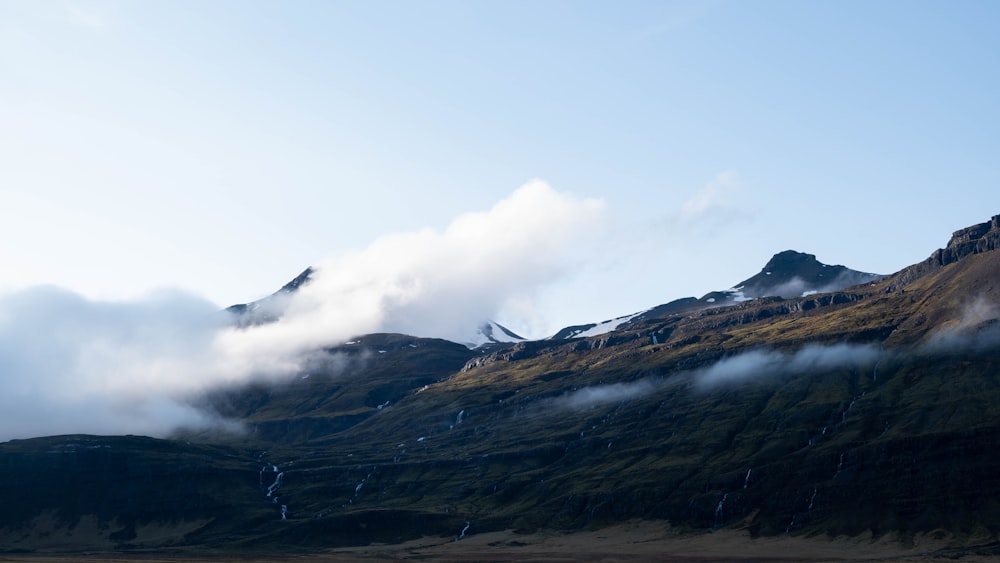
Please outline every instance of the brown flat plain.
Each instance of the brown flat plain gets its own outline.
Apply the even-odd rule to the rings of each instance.
[[[947,541],[918,538],[912,547],[904,547],[892,538],[811,538],[789,537],[750,539],[745,532],[731,529],[696,535],[684,535],[671,531],[667,525],[655,522],[636,522],[590,532],[519,534],[507,531],[472,535],[457,541],[440,538],[425,538],[401,544],[383,545],[333,549],[306,555],[219,555],[203,553],[141,553],[0,555],[0,563],[65,563],[69,561],[88,563],[102,561],[156,563],[331,563],[397,561],[485,562],[634,562],[647,561],[709,563],[788,563],[793,562],[814,563],[852,561],[879,562],[926,562],[943,560],[939,551],[947,546]],[[994,556],[967,554],[958,559],[963,562],[976,563],[999,560]],[[960,554],[950,553],[946,557],[954,560]]]

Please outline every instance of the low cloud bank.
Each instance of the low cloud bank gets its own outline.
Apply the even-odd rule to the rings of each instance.
[[[598,232],[604,218],[604,202],[558,192],[539,180],[523,186],[487,211],[458,216],[444,231],[426,230],[382,237],[362,251],[319,264],[311,282],[289,297],[280,320],[269,324],[239,328],[217,305],[183,292],[162,292],[129,302],[95,301],[55,287],[37,287],[0,297],[0,440],[69,433],[166,435],[179,426],[202,427],[220,422],[190,406],[191,397],[216,386],[267,378],[281,378],[331,360],[321,349],[361,334],[382,331],[441,337],[460,341],[513,300],[522,306],[535,289],[572,272],[585,257],[581,241]]]
[[[813,371],[819,371],[871,364],[878,360],[880,350],[874,345],[836,344],[831,346],[817,345],[808,345],[791,354],[772,350],[755,350],[723,359],[695,374],[695,385],[702,390],[706,390],[729,384],[734,384],[776,376]]]
[[[830,346],[820,345],[808,345],[792,353],[769,350],[752,350],[720,360],[706,368],[675,374],[666,379],[652,378],[632,382],[584,387],[553,400],[555,408],[577,410],[646,397],[674,385],[691,383],[693,389],[700,392],[706,392],[724,387],[754,382],[759,383],[770,381],[775,377],[799,373],[820,372],[837,368],[873,365],[882,353],[876,345],[835,344]]]
[[[1000,345],[1000,306],[981,295],[964,304],[953,322],[932,333],[922,347],[922,352],[931,354],[965,351],[976,351]]]
[[[0,298],[0,372],[3,376],[0,398],[0,440],[62,433],[121,433],[161,435],[167,430],[180,426],[203,426],[213,421],[187,404],[181,398],[203,386],[205,371],[215,358],[211,343],[224,318],[213,304],[183,293],[163,292],[129,303],[95,302],[65,290],[41,286]]]
[[[649,379],[645,379],[634,382],[583,387],[554,400],[556,408],[560,408],[576,410],[583,409],[640,398],[656,391],[662,386]]]

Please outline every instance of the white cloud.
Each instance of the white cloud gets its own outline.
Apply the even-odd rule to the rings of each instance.
[[[426,230],[382,237],[361,252],[320,263],[311,281],[293,296],[283,318],[278,322],[223,334],[224,345],[242,357],[287,358],[316,347],[332,344],[362,333],[384,331],[440,337],[462,342],[485,320],[496,317],[507,303],[520,303],[537,288],[571,272],[582,258],[576,246],[600,225],[603,219],[603,201],[576,198],[556,191],[543,182],[533,180],[486,212],[462,214],[443,231]]]
[[[874,363],[878,358],[880,351],[873,345],[841,344],[830,345],[808,345],[791,354],[770,350],[753,350],[723,359],[696,374],[695,379],[696,387],[705,390],[724,385],[753,381],[764,381],[771,377],[797,373],[826,370]]]
[[[648,379],[643,379],[635,382],[605,385],[590,386],[581,388],[555,400],[556,408],[579,409],[590,408],[610,403],[625,401],[640,398],[655,392],[661,386]]]
[[[0,297],[0,371],[4,376],[0,398],[0,439],[62,433],[136,433],[160,435],[179,425],[204,425],[210,420],[183,402],[184,394],[200,389],[206,380],[201,372],[212,358],[212,338],[225,319],[211,303],[182,293],[163,292],[129,303],[92,301],[70,292],[51,287],[37,287]]]
[[[255,378],[284,376],[307,366],[323,354],[320,349],[364,333],[388,331],[457,339],[472,334],[481,322],[496,315],[503,306],[572,271],[577,262],[576,245],[602,222],[604,203],[557,192],[541,181],[526,184],[488,211],[459,216],[443,231],[426,230],[382,237],[361,252],[326,261],[318,267],[311,282],[289,298],[284,316],[278,322],[242,329],[232,327],[214,304],[181,292],[162,292],[127,302],[99,301],[53,287],[38,287],[0,296],[0,439],[64,433],[133,433],[163,435],[180,425],[202,425],[214,422],[190,407],[186,399],[210,387]]]

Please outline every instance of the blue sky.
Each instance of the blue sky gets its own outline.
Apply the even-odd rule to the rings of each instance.
[[[434,242],[416,233],[445,233],[457,218],[488,211],[534,179],[544,180],[577,217],[560,223],[562,246],[546,249],[562,268],[503,262],[526,279],[496,284],[492,316],[529,336],[542,337],[568,324],[602,320],[730,285],[757,272],[772,254],[790,248],[816,254],[822,262],[887,274],[926,257],[957,229],[1000,214],[1000,110],[995,100],[1000,82],[1000,7],[994,2],[474,2],[0,1],[0,293],[51,283],[93,299],[128,301],[165,286],[191,292],[220,306],[262,297],[312,264],[348,265],[390,235]],[[590,199],[602,201],[600,217],[582,211]],[[497,238],[520,227],[516,217],[490,236]],[[550,235],[532,222],[538,240]]]

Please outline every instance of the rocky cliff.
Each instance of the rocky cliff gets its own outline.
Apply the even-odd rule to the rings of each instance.
[[[940,268],[957,262],[969,256],[991,251],[1000,248],[1000,215],[995,215],[989,221],[961,229],[954,232],[946,246],[933,252],[927,259],[922,262],[906,268],[897,274],[892,289],[896,290],[927,274]]]

